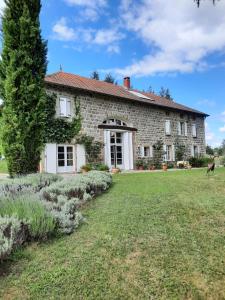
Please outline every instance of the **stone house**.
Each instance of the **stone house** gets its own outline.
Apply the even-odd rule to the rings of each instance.
[[[135,163],[138,158],[152,159],[154,156],[154,150],[153,145],[160,139],[163,143],[164,161],[171,162],[175,162],[175,143],[178,141],[185,146],[186,157],[201,155],[205,155],[205,119],[208,115],[196,110],[158,96],[152,93],[147,93],[131,89],[130,81],[129,77],[124,78],[124,85],[120,86],[67,73],[61,71],[45,77],[45,81],[47,92],[57,94],[56,117],[61,118],[66,118],[69,122],[73,115],[74,107],[74,97],[79,100],[82,119],[82,128],[81,132],[94,137],[96,141],[104,142],[104,149],[102,157],[102,162],[106,164],[111,168],[116,166],[124,170],[131,170],[135,168]],[[42,164],[42,168],[47,172],[51,173],[72,172],[78,172],[81,166],[86,162],[84,146],[78,145],[73,141],[69,144],[47,144],[45,150]]]

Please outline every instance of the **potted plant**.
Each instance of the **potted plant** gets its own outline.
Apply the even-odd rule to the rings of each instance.
[[[118,173],[122,171],[117,167],[113,167],[111,171],[113,174],[117,174]]]
[[[145,168],[145,164],[144,160],[140,160],[142,159],[136,161],[136,166],[138,170],[144,170]]]
[[[91,169],[92,169],[90,165],[83,165],[81,168],[81,172],[84,174],[89,173],[87,172],[91,171]]]
[[[168,165],[165,163],[162,164],[163,171],[167,171],[168,169]]]

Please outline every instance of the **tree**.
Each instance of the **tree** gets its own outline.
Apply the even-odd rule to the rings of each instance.
[[[109,83],[116,84],[115,79],[109,72],[108,74],[106,74],[104,81]]]
[[[90,77],[91,79],[100,80],[100,77],[98,71],[93,71]]]
[[[44,78],[46,73],[47,63],[47,47],[46,43],[41,36],[39,17],[41,6],[40,0],[7,0],[2,20],[3,42],[2,60],[0,64],[0,77],[1,83],[0,90],[4,105],[3,112],[3,145],[10,175],[25,174],[36,172],[40,161],[40,156],[44,146],[45,110],[46,97],[44,85]]]
[[[211,146],[207,145],[206,148],[206,154],[210,155],[214,155],[214,150]]]
[[[161,87],[160,92],[159,90],[159,95],[162,97],[166,98],[170,100],[174,100],[173,99],[168,88]]]
[[[151,85],[150,85],[147,91],[149,93],[155,93]]]

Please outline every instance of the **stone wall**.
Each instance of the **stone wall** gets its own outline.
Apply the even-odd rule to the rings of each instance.
[[[151,146],[161,138],[164,144],[174,144],[176,139],[178,138],[179,142],[186,145],[187,152],[186,155],[191,157],[191,146],[195,145],[199,146],[200,153],[205,155],[205,130],[204,117],[193,114],[174,111],[164,108],[155,107],[150,105],[134,102],[127,100],[123,100],[105,96],[98,96],[90,94],[83,94],[71,89],[48,87],[48,91],[57,93],[58,97],[57,106],[57,113],[59,116],[59,97],[67,97],[73,99],[75,95],[80,102],[82,121],[82,132],[95,137],[96,140],[103,142],[103,129],[99,129],[98,127],[105,119],[112,118],[120,119],[126,122],[128,126],[136,127],[138,131],[134,133],[134,146],[137,155],[137,146]],[[177,121],[183,121],[188,123],[188,136],[178,136]],[[171,135],[166,137],[165,130],[165,120],[171,120]],[[192,125],[194,122],[197,126],[197,138],[192,137]]]

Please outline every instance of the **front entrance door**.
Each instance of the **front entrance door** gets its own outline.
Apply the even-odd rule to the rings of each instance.
[[[123,154],[123,133],[119,132],[110,132],[110,140],[111,164],[112,167],[117,167],[121,169],[123,169],[123,159],[124,161]]]
[[[72,146],[64,145],[60,145],[58,146],[57,147],[57,161],[58,171],[59,173],[68,172],[73,172],[74,170],[74,147]]]

